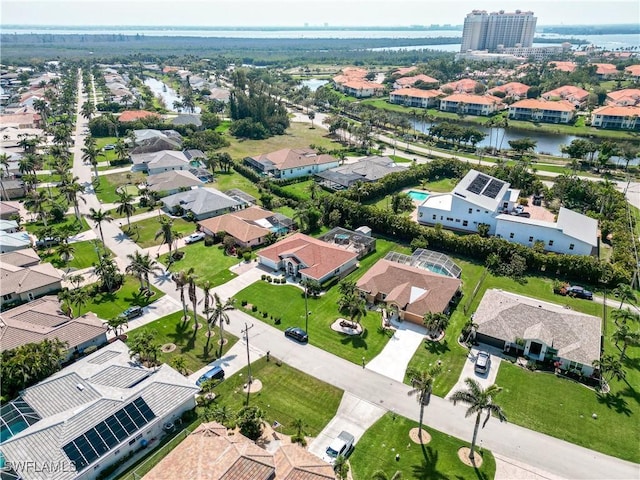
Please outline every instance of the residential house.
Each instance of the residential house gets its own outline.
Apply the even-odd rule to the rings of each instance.
[[[172,125],[177,126],[175,125],[184,126],[189,125],[197,127],[202,127],[202,122],[201,118],[199,114],[180,114],[170,119],[169,122]]]
[[[145,171],[151,176],[165,172],[177,170],[183,170],[188,171],[192,166],[183,152],[170,150],[163,150],[158,152],[137,154],[132,154],[131,157],[133,164],[132,171]]]
[[[418,74],[418,75],[402,77],[396,79],[393,85],[393,89],[398,89],[410,87],[414,86],[418,82],[428,85],[437,86],[439,82],[438,80],[432,77],[422,74]]]
[[[576,86],[569,85],[565,85],[544,93],[540,96],[543,100],[566,100],[570,102],[578,108],[586,104],[589,95],[588,91]]]
[[[640,105],[640,89],[633,88],[631,89],[624,89],[616,91],[610,92],[607,95],[606,102],[608,105],[627,106],[631,106]]]
[[[224,103],[228,103],[230,98],[231,93],[229,89],[219,87],[211,88],[211,93],[207,97],[212,100],[216,100]]]
[[[164,196],[173,194],[185,190],[202,186],[204,182],[188,171],[180,170],[173,170],[154,175],[150,175],[147,179],[147,189],[150,191],[160,193]]]
[[[416,71],[418,67],[414,65],[415,66],[405,67],[400,67],[395,70],[392,74],[392,76],[402,77],[407,75]]]
[[[284,271],[285,275],[296,278],[316,280],[321,283],[337,276],[342,277],[354,270],[357,266],[358,255],[341,247],[333,245],[300,233],[296,233],[279,241],[272,245],[265,248],[258,253],[259,264],[277,271]]]
[[[508,114],[509,118],[517,120],[524,120],[537,122],[558,123],[567,123],[574,119],[576,108],[571,102],[566,100],[552,101],[536,99],[522,99],[510,105]]]
[[[20,211],[19,209],[8,203],[0,201],[0,219],[8,220],[15,215],[18,215]]]
[[[327,243],[356,253],[360,259],[372,252],[376,250],[376,239],[371,236],[371,229],[366,226],[362,226],[353,231],[340,227],[335,227],[317,239]]]
[[[234,238],[237,244],[243,247],[253,247],[261,245],[265,242],[270,234],[277,235],[282,235],[288,232],[292,226],[292,220],[281,214],[275,213],[257,206],[252,206],[248,208],[212,218],[206,219],[199,222],[200,230],[211,236],[215,235],[220,232],[224,232]]]
[[[14,233],[18,231],[19,230],[18,223],[14,220],[8,220],[0,219],[0,231],[7,233]]]
[[[351,67],[345,67],[339,75],[333,77],[332,79],[337,89],[339,89],[341,85],[351,80],[365,80],[365,78],[369,72],[365,68]]]
[[[439,108],[441,111],[481,116],[488,116],[504,108],[501,98],[488,95],[478,95],[463,93],[457,93],[448,96],[441,99]]]
[[[0,253],[4,253],[31,247],[32,246],[32,242],[31,238],[27,232],[21,231],[13,233],[9,233],[0,231]]]
[[[458,93],[474,93],[476,88],[481,84],[473,79],[465,78],[442,85],[440,88],[441,91],[447,93],[447,92]]]
[[[40,128],[41,122],[41,118],[40,114],[33,112],[35,113],[22,113],[4,114],[0,115],[0,126],[13,126],[20,129],[31,129]]]
[[[595,71],[597,77],[602,80],[614,77],[623,72],[618,71],[615,65],[607,63],[592,63],[591,65],[596,66],[596,73]]]
[[[616,106],[608,105],[593,110],[591,117],[591,125],[597,127],[609,129],[640,130],[640,106]]]
[[[86,480],[99,478],[105,469],[142,451],[138,458],[161,443],[168,425],[174,425],[184,413],[195,408],[195,397],[199,387],[166,364],[148,369],[130,357],[129,346],[118,340],[96,352],[73,363],[41,382],[22,391],[20,397],[3,407],[3,412],[13,409],[13,414],[7,415],[5,424],[7,437],[2,444],[2,454],[8,465],[2,473],[10,478],[20,478],[24,480],[39,480],[53,477],[57,480]],[[43,465],[60,466],[53,475],[43,475],[42,470],[32,467],[34,458]]]
[[[316,457],[297,444],[282,444],[273,452],[267,451],[240,433],[230,434],[224,426],[215,422],[201,424],[144,476],[144,480],[162,480],[184,478],[204,480],[335,480],[335,475],[332,466]]]
[[[314,175],[320,184],[334,190],[340,190],[345,189],[358,182],[373,182],[379,180],[389,174],[405,171],[408,167],[404,165],[396,163],[390,157],[370,156],[351,163],[330,169]]]
[[[23,181],[19,179],[10,179],[4,178],[0,180],[0,193],[3,199],[7,199],[10,200],[22,198],[25,196],[26,192],[25,186]]]
[[[594,373],[593,362],[600,359],[602,336],[601,319],[595,316],[585,314],[560,305],[495,289],[487,289],[473,317],[473,322],[478,325],[476,332],[476,339],[479,343],[490,345],[505,351],[513,351],[530,359],[540,361],[548,360],[557,361],[561,369],[574,371],[579,371],[587,377]]]
[[[570,73],[574,71],[577,67],[576,63],[571,61],[553,61],[549,63],[550,67],[556,70]]]
[[[28,302],[45,295],[58,292],[61,288],[62,276],[60,272],[49,263],[46,263],[22,267],[3,262],[0,266],[0,305]]]
[[[510,188],[508,183],[472,169],[457,185],[451,193],[441,194],[430,194],[418,208],[418,223],[430,225],[440,224],[446,228],[468,232],[477,232],[480,224],[487,224],[490,234],[499,235],[505,240],[532,246],[538,241],[543,242],[546,250],[558,253],[581,255],[591,255],[597,252],[598,243],[597,220],[562,207],[555,222],[547,222],[520,216],[521,211],[516,208],[520,190]]]
[[[384,86],[381,84],[365,80],[351,79],[343,83],[337,84],[337,89],[347,95],[359,98],[366,98],[374,96],[378,96],[382,94],[384,90]]]
[[[403,105],[408,107],[421,108],[437,108],[440,102],[439,99],[443,92],[436,90],[424,90],[416,88],[400,88],[402,89],[392,91],[389,96],[389,101],[390,103]]]
[[[149,118],[153,118],[160,119],[160,115],[154,112],[147,111],[143,110],[124,110],[118,117],[118,121],[121,123],[134,122],[140,120]]]
[[[625,73],[633,79],[637,81],[638,80],[640,80],[640,65],[636,64],[637,65],[631,65],[626,67],[625,69]]]
[[[312,175],[339,166],[339,160],[327,154],[318,154],[315,150],[308,148],[301,148],[295,149],[287,148],[253,157],[245,157],[244,163],[265,175],[283,179],[300,177],[307,175]]]
[[[529,86],[519,82],[511,82],[501,85],[497,86],[487,91],[487,93],[494,96],[496,92],[500,92],[504,93],[505,97],[511,99],[518,100],[526,98],[527,93],[530,88]]]
[[[385,258],[378,261],[358,280],[357,287],[369,303],[384,302],[399,318],[422,326],[424,317],[428,313],[448,313],[452,300],[459,290],[461,283],[460,279],[432,272],[427,269],[395,262]]]
[[[70,360],[74,354],[79,354],[92,345],[98,347],[107,343],[107,333],[108,329],[103,320],[97,317],[94,313],[90,312],[76,318],[69,318],[62,310],[59,301],[56,296],[45,296],[33,301],[0,313],[0,351],[10,350],[29,343],[39,343],[45,340],[57,339],[67,344],[67,353],[64,360]]]
[[[215,189],[206,187],[202,187],[174,194],[161,199],[165,207],[171,212],[178,215],[186,214],[190,212],[196,220],[201,220],[230,212],[242,208],[243,204],[237,200],[230,197]]]
[[[0,254],[0,264],[6,264],[18,267],[28,267],[38,265],[41,259],[37,252],[32,248],[26,248],[22,249]]]

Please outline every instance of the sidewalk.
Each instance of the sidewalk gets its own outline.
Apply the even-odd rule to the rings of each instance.
[[[223,357],[211,363],[188,376],[188,379],[195,383],[198,379],[201,376],[213,367],[218,366],[222,367],[225,373],[225,377],[227,378],[235,374],[242,369],[247,366],[247,361],[246,342],[240,339]],[[251,363],[263,357],[265,352],[250,345],[249,351]],[[216,335],[210,338],[214,343],[219,337],[216,330]]]

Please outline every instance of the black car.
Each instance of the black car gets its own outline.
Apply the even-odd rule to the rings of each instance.
[[[138,306],[132,306],[128,308],[119,316],[126,318],[128,320],[130,320],[136,318],[143,315],[144,312],[142,307]]]
[[[587,290],[580,286],[570,286],[567,290],[567,295],[574,297],[591,300],[593,299],[593,294],[591,291]]]
[[[308,336],[306,332],[302,329],[298,327],[288,327],[285,331],[285,336],[292,338],[300,342],[304,343],[308,342]]]

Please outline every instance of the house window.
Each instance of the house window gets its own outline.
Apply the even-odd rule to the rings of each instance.
[[[509,236],[510,239],[513,239],[514,238],[514,234],[512,231]]]
[[[455,221],[456,223],[460,223],[460,219],[455,219]]]
[[[531,242],[533,242],[533,238],[535,237],[531,236],[530,236],[528,241]]]
[[[128,444],[129,446],[133,445],[136,441],[135,438],[131,440],[130,440]]]
[[[496,234],[496,236],[497,238],[501,238],[501,234]]]
[[[463,226],[466,226],[464,227],[468,226],[468,221],[466,220],[463,221]]]
[[[485,210],[485,214],[488,214],[489,212]]]
[[[451,217],[447,217],[446,221],[447,220],[448,221],[452,221],[455,220]]]
[[[569,250],[573,250],[575,246],[574,244],[570,244],[569,249]]]
[[[468,211],[469,214],[472,214],[473,210],[472,208],[469,208]]]
[[[476,212],[478,213],[481,211],[478,209],[476,209]]]
[[[443,220],[443,216],[440,216],[440,220],[442,221]]]
[[[553,246],[554,241],[553,240],[549,240],[548,244],[549,246]]]
[[[433,220],[436,220],[436,216],[435,213],[432,217]]]
[[[12,295],[13,294],[7,294],[3,296],[3,300],[7,300],[11,299]]]

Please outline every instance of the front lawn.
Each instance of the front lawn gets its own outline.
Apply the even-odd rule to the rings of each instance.
[[[134,188],[137,196],[137,188],[135,185],[146,181],[146,176],[140,172],[127,172],[125,173],[116,173],[99,175],[99,183],[95,190],[97,198],[103,203],[116,203],[119,199],[119,195],[116,190],[121,186],[127,186],[129,193],[134,194]]]
[[[193,244],[187,245],[181,249],[185,254],[182,259],[175,261],[171,264],[171,270],[176,271],[194,269],[198,285],[202,285],[205,281],[209,281],[214,286],[222,285],[237,276],[236,274],[230,271],[229,267],[238,264],[241,260],[236,257],[225,254],[224,249],[221,244],[206,247],[203,240]],[[160,257],[160,262],[165,265],[169,265],[168,253]]]
[[[84,313],[90,311],[96,314],[100,319],[107,320],[117,316],[132,305],[145,306],[162,297],[165,294],[152,286],[151,289],[156,294],[149,298],[140,294],[140,284],[137,279],[129,275],[125,275],[125,280],[123,285],[116,292],[108,293],[98,293],[90,297],[88,303],[81,307],[81,312]],[[73,310],[77,313],[77,306],[73,306]]]
[[[303,182],[295,183],[282,187],[284,191],[291,193],[295,195],[302,200],[311,200],[311,195],[309,189],[311,184],[317,183],[313,180],[308,180]],[[317,193],[320,196],[328,194],[318,186]]]
[[[39,252],[42,262],[50,262],[55,267],[61,269],[71,268],[74,269],[82,269],[90,267],[99,260],[96,250],[96,243],[101,255],[104,251],[104,246],[100,240],[88,240],[71,244],[74,249],[73,257],[69,262],[65,263],[57,252],[55,246],[47,250],[43,250]]]
[[[243,191],[257,199],[259,198],[259,193],[255,183],[233,170],[229,171],[231,172],[225,173],[216,170],[216,172],[213,183],[207,184],[206,187],[212,187],[223,192],[232,189],[239,189]]]
[[[171,364],[172,359],[179,356],[184,358],[186,367],[190,374],[216,360],[219,346],[218,342],[220,338],[218,329],[214,328],[215,335],[207,342],[208,338],[206,334],[208,329],[203,317],[198,317],[199,323],[203,325],[198,330],[194,330],[193,314],[189,312],[189,322],[182,322],[183,312],[181,310],[172,314],[168,315],[135,330],[135,332],[143,331],[152,332],[155,340],[160,346],[172,343],[176,345],[176,349],[169,353],[159,352],[158,357],[159,362]],[[224,337],[227,341],[223,347],[223,356],[238,341],[237,337],[225,331]]]
[[[59,229],[67,225],[74,226],[77,233],[90,230],[90,228],[85,217],[81,217],[81,221],[79,224],[74,214],[67,214],[61,222],[53,222],[49,218],[46,225],[54,228],[54,230]],[[35,235],[39,230],[45,226],[42,220],[39,220],[34,222],[23,223],[22,225],[27,232]]]
[[[140,247],[145,248],[161,245],[163,241],[163,236],[155,238],[156,234],[161,227],[159,220],[160,216],[149,218],[132,223],[130,227],[125,227],[125,231]],[[185,236],[195,232],[196,228],[195,224],[180,218],[173,218],[173,230]]]
[[[362,363],[362,357],[369,361],[381,352],[389,338],[388,332],[381,331],[381,316],[379,312],[369,310],[361,322],[365,330],[363,335],[348,336],[331,330],[330,326],[336,319],[345,315],[338,311],[337,303],[340,297],[337,286],[334,286],[318,298],[308,297],[309,323],[309,343],[357,364]],[[305,326],[305,303],[303,289],[289,285],[275,285],[264,281],[260,281],[239,292],[236,296],[239,305],[244,300],[258,308],[257,312],[246,311],[260,320],[270,323],[282,330],[290,326]],[[348,280],[357,280],[379,259],[384,257],[388,251],[393,250],[408,253],[407,249],[387,240],[377,239],[377,251],[360,260],[360,267],[348,276]],[[281,323],[276,326],[274,322],[274,318],[281,318]]]
[[[494,479],[496,466],[493,454],[488,449],[481,450],[483,463],[480,468],[469,467],[461,462],[457,453],[459,448],[470,446],[469,439],[462,440],[445,434],[431,428],[426,428],[432,440],[423,447],[410,439],[409,433],[412,428],[417,428],[418,423],[403,417],[388,412],[370,428],[358,442],[350,459],[351,468],[354,480],[369,480],[377,470],[382,470],[390,478],[398,471],[402,472],[402,479],[437,480],[452,479]]]

